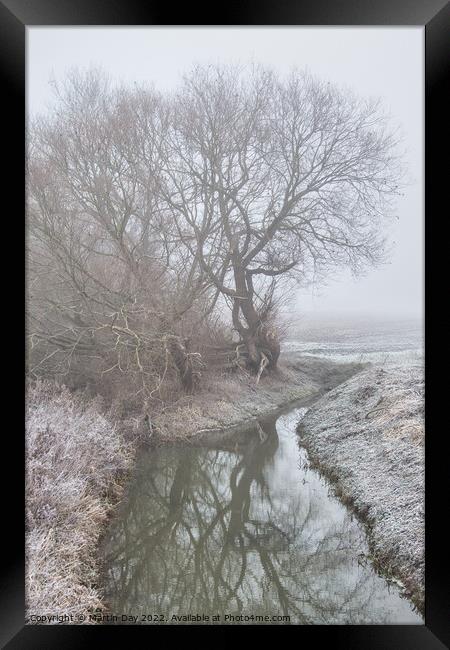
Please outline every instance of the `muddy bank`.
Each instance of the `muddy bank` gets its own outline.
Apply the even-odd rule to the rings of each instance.
[[[153,419],[153,434],[149,440],[153,444],[166,444],[184,442],[197,445],[214,444],[218,443],[237,428],[254,427],[256,419],[270,415],[287,406],[301,400],[315,399],[322,394],[330,390],[367,366],[367,364],[349,363],[342,364],[322,359],[293,353],[282,356],[277,371],[261,379],[256,387],[254,378],[242,373],[234,375],[212,375],[206,378],[201,391]]]
[[[383,574],[400,582],[409,596],[422,614],[424,610],[424,387],[423,368],[418,365],[405,367],[368,368],[332,390],[315,403],[299,425],[298,432],[309,454],[311,462],[331,479],[339,496],[354,508],[368,527],[370,548],[375,564]]]

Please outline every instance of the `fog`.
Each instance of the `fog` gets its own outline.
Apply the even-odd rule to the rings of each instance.
[[[362,313],[396,317],[401,316],[421,317],[423,310],[423,226],[424,212],[423,189],[423,102],[424,74],[423,61],[424,31],[422,27],[404,28],[98,28],[34,28],[27,28],[27,104],[29,114],[47,111],[52,101],[51,79],[61,80],[70,67],[101,66],[116,80],[128,83],[147,81],[164,90],[174,90],[182,73],[194,63],[239,62],[245,63],[251,60],[270,65],[282,74],[295,66],[307,69],[323,78],[347,86],[362,95],[380,97],[402,135],[409,176],[409,182],[398,202],[398,219],[390,227],[389,238],[393,248],[390,263],[381,268],[369,270],[364,278],[354,279],[345,271],[330,280],[327,285],[298,291],[293,302],[299,312],[338,312],[350,315]]]

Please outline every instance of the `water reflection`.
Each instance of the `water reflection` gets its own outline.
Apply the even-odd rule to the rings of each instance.
[[[225,615],[290,616],[290,622],[303,624],[422,623],[407,601],[375,574],[364,558],[367,551],[364,532],[348,510],[329,494],[328,486],[316,472],[308,468],[305,451],[298,447],[294,429],[302,411],[298,410],[286,416],[265,421],[246,437],[246,444],[230,443],[230,451],[188,448],[162,449],[143,455],[125,500],[109,531],[104,547],[105,569],[105,598],[113,614],[162,614],[170,624],[172,615],[194,614],[219,615],[223,624]]]

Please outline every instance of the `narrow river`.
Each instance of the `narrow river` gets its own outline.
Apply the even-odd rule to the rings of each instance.
[[[107,533],[103,546],[105,602],[120,623],[127,622],[175,624],[179,622],[232,623],[353,624],[424,624],[422,619],[398,590],[376,574],[367,558],[368,550],[364,529],[350,511],[333,496],[326,480],[308,465],[307,452],[299,446],[295,428],[306,408],[295,408],[286,414],[264,420],[250,433],[225,443],[222,449],[193,448],[188,446],[151,450],[141,455],[124,499]]]

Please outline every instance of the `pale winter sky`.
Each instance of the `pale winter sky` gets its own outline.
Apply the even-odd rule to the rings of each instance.
[[[27,29],[27,103],[29,113],[45,112],[53,97],[49,80],[53,77],[60,81],[70,67],[101,66],[115,79],[127,82],[151,81],[160,89],[174,89],[182,73],[194,63],[237,62],[244,63],[252,60],[270,65],[282,74],[290,70],[292,66],[305,67],[322,78],[350,87],[363,96],[380,96],[395,125],[400,125],[411,182],[398,202],[398,219],[391,229],[391,240],[396,243],[390,264],[380,269],[370,270],[364,278],[353,280],[345,271],[324,287],[298,292],[296,303],[300,311],[353,313],[358,312],[397,316],[402,315],[423,316],[424,200],[423,175],[424,109],[424,31],[422,27],[378,28],[338,27],[234,28],[86,27],[54,28],[34,27]]]

